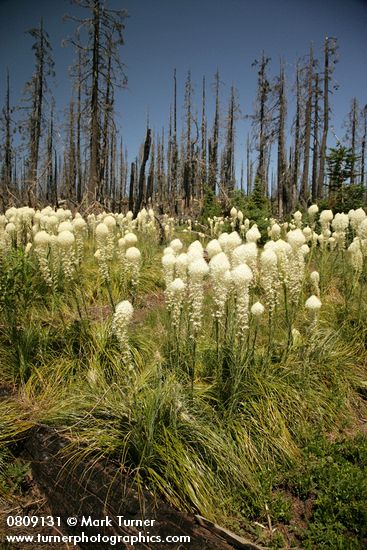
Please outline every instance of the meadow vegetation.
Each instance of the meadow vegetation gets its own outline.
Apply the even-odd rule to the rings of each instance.
[[[313,205],[305,213],[295,212],[287,223],[263,219],[261,230],[234,206],[228,217],[214,216],[196,223],[162,216],[159,220],[152,210],[142,210],[134,220],[132,214],[98,213],[84,217],[63,209],[10,208],[0,218],[0,496],[15,492],[8,484],[9,453],[14,452],[14,444],[38,424],[68,429],[69,444],[65,450],[71,461],[107,457],[141,486],[157,493],[179,509],[200,514],[239,533],[251,533],[256,540],[276,548],[362,548],[367,538],[366,432],[363,421],[366,417],[367,300],[367,216],[362,208],[336,214]]]

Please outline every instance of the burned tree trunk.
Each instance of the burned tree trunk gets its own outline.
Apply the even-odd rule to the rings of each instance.
[[[151,131],[148,127],[147,131],[146,136],[143,153],[143,157],[140,169],[138,189],[137,199],[135,203],[134,213],[134,217],[136,217],[141,207],[143,200],[144,195],[145,173],[146,164],[148,160],[150,151],[151,143]]]
[[[312,201],[315,202],[319,196],[318,188],[317,171],[318,173],[319,140],[318,136],[319,132],[319,88],[318,75],[316,72],[315,79],[315,89],[314,93],[315,97],[314,102],[314,111],[313,134],[313,150],[312,173]]]
[[[300,80],[299,76],[300,70],[297,63],[296,82],[296,105],[295,128],[294,155],[292,175],[291,188],[290,210],[294,211],[296,205],[297,199],[298,182],[300,162],[300,156],[301,114],[301,91]]]
[[[130,211],[133,211],[134,207],[134,196],[135,176],[135,164],[133,161],[131,164],[130,178],[129,193],[129,199],[128,206]]]
[[[99,462],[75,461],[71,464],[63,450],[69,441],[50,428],[45,428],[34,432],[26,443],[25,458],[30,461],[34,478],[41,488],[47,498],[53,515],[61,518],[61,528],[63,532],[75,536],[84,533],[84,539],[77,542],[81,549],[88,549],[92,546],[87,538],[99,535],[98,550],[108,550],[111,546],[107,537],[116,536],[136,536],[134,547],[138,550],[148,550],[156,545],[148,542],[158,542],[156,537],[160,537],[159,550],[184,548],[182,541],[174,543],[166,541],[167,536],[185,536],[189,538],[185,544],[192,550],[260,550],[258,546],[201,517],[180,512],[144,490],[137,488],[117,466],[106,460]],[[88,524],[81,525],[82,516],[86,519],[108,519],[103,525],[95,526]],[[66,519],[71,517],[76,518],[78,527],[68,525]],[[126,540],[119,543],[119,548],[130,548]]]
[[[322,137],[319,152],[319,162],[318,185],[318,194],[319,198],[322,198],[323,194],[325,174],[325,168],[327,145],[327,141],[329,126],[329,91],[330,81],[332,77],[332,62],[335,63],[336,47],[337,49],[336,39],[325,37],[324,56],[324,78],[323,80],[324,84],[323,89],[323,122]]]
[[[314,66],[313,49],[311,46],[307,80],[307,98],[305,112],[305,125],[303,165],[303,170],[300,194],[300,200],[306,205],[309,195],[309,173],[310,151],[311,136],[312,108],[313,86],[313,78],[314,80],[313,72]]]
[[[288,186],[287,168],[285,146],[285,127],[286,111],[285,88],[284,66],[281,63],[280,73],[277,92],[278,92],[279,113],[278,126],[278,146],[277,157],[278,161],[277,166],[277,183],[278,205],[278,215],[282,218],[284,213],[289,213],[290,209],[290,195]]]
[[[360,181],[361,185],[364,185],[365,181],[365,161],[366,149],[367,127],[367,105],[366,105],[363,110],[362,114],[363,118],[363,133],[361,147],[361,170]],[[367,197],[367,184],[366,186],[366,199]]]
[[[219,131],[219,84],[220,82],[218,70],[215,75],[215,84],[216,104],[214,121],[213,128],[213,132],[212,136],[209,141],[209,172],[208,174],[209,186],[215,195],[216,193],[217,182],[218,162]]]

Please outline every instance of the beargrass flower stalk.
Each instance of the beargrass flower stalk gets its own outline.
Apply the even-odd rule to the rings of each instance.
[[[225,306],[229,290],[230,290],[228,282],[225,278],[225,274],[230,271],[230,263],[228,257],[223,251],[217,254],[210,260],[209,265],[210,278],[212,283],[213,293],[213,297],[215,308],[213,316],[217,321],[221,321],[225,313]]]
[[[245,335],[249,327],[249,298],[250,300],[249,291],[250,285],[253,278],[253,274],[249,266],[242,264],[232,270],[232,278],[236,294],[236,337],[238,338],[240,346],[241,347],[243,343]]]
[[[127,226],[129,230],[132,226],[133,218],[133,212],[129,210],[126,214],[126,218],[125,216]]]
[[[51,272],[53,283],[53,290],[55,291],[57,288],[59,280],[59,276],[61,269],[61,257],[59,244],[58,240],[58,236],[51,234],[50,237],[50,245],[49,264]]]
[[[254,335],[252,344],[251,348],[251,352],[250,359],[254,359],[253,358],[255,354],[255,349],[257,337],[259,322],[261,318],[265,311],[265,307],[258,301],[253,304],[250,311],[254,319],[255,325]]]
[[[169,246],[168,246],[163,249],[163,256],[169,254],[176,256],[176,254],[174,250]]]
[[[78,264],[80,265],[82,261],[84,253],[84,243],[87,232],[87,224],[84,219],[80,216],[81,217],[76,217],[73,221],[74,232],[76,243],[76,253]]]
[[[171,218],[169,218],[164,226],[164,228],[165,238],[168,240],[172,239],[174,231],[174,219],[173,222]],[[189,219],[188,224],[189,224],[189,220],[190,224],[188,228],[190,232],[191,230],[191,220],[190,220]]]
[[[180,339],[180,325],[181,317],[187,284],[180,278],[175,278],[168,286],[165,291],[166,301],[168,311],[169,311],[173,337],[176,360],[179,361]]]
[[[348,248],[348,257],[354,272],[354,277],[353,282],[351,288],[351,294],[353,293],[359,281],[359,298],[358,303],[361,304],[362,302],[363,290],[364,289],[363,280],[361,280],[361,275],[363,271],[364,265],[364,260],[367,255],[367,243],[366,239],[362,239],[359,237],[355,237],[353,241]],[[361,318],[362,307],[359,307],[359,313],[358,317]]]
[[[206,250],[209,260],[221,252],[222,252],[222,248],[218,240],[216,239],[211,239],[213,240],[209,241],[206,247]]]
[[[108,266],[107,261],[108,256],[107,253],[107,242],[109,234],[109,230],[107,226],[103,223],[99,223],[96,227],[95,233],[96,233],[97,250],[95,256],[98,262],[99,271],[103,282],[108,284],[110,279]]]
[[[244,244],[242,244],[235,249],[232,254],[232,263],[234,267],[242,263],[246,263],[251,269],[253,273],[255,280],[258,275],[258,250],[256,242],[247,242]]]
[[[180,239],[176,238],[177,239],[172,240],[170,244],[170,248],[173,250],[176,255],[180,253],[183,247],[183,243],[182,242]]]
[[[49,261],[50,243],[51,237],[46,231],[42,230],[35,235],[34,240],[34,249],[37,257],[40,270],[42,277],[48,286],[51,288],[53,287],[53,281]]]
[[[296,212],[292,214],[293,220],[294,220],[294,224],[296,227],[297,228],[301,228],[302,226],[302,214],[300,211],[296,211]]]
[[[264,306],[259,302],[255,302],[251,308],[251,314],[256,318],[260,318],[263,314],[265,310]]]
[[[312,295],[306,300],[305,305],[306,308],[309,312],[311,317],[310,330],[310,331],[311,336],[313,332],[316,327],[317,322],[320,309],[322,304],[319,298],[315,295]]]
[[[5,228],[5,231],[9,236],[13,246],[16,247],[17,241],[16,225],[12,222],[8,222]]]
[[[49,217],[48,215],[45,223],[45,227],[47,231],[51,234],[55,234],[59,231],[58,230],[59,221],[56,215],[50,215]],[[75,219],[84,219],[80,217]],[[74,226],[74,221],[73,224]]]
[[[227,244],[229,236],[230,235],[226,232],[222,232],[218,237],[218,241],[223,251],[226,252],[227,248]]]
[[[125,253],[126,273],[130,279],[132,289],[131,290],[132,296],[132,300],[134,301],[138,284],[140,271],[141,259],[141,254],[138,248],[132,246],[127,249]]]
[[[326,240],[327,239],[329,238],[331,234],[330,229],[330,224],[333,218],[333,212],[330,210],[323,210],[319,216],[319,220],[321,225],[322,234]]]
[[[116,222],[115,218],[111,215],[106,215],[103,220],[103,224],[108,228],[108,232],[106,238],[105,252],[107,260],[112,260],[114,252],[115,244],[115,234]]]
[[[305,237],[307,243],[312,243],[313,237],[313,233],[312,229],[308,226],[305,226],[302,231]]]
[[[246,240],[248,243],[252,242],[257,243],[257,241],[261,238],[261,234],[256,224],[254,224],[246,233]]]
[[[129,301],[125,300],[117,304],[113,317],[112,322],[112,330],[116,337],[119,343],[120,349],[122,353],[122,359],[124,363],[132,370],[131,357],[128,336],[128,328],[132,318],[134,310],[132,305]]]
[[[292,347],[295,348],[299,348],[302,344],[302,338],[301,334],[298,329],[294,328],[292,330]]]
[[[174,280],[175,276],[175,272],[176,258],[173,252],[171,253],[164,254],[161,261],[162,265],[163,274],[166,286],[166,287]]]
[[[192,331],[191,329],[190,337],[195,339],[200,331],[202,323],[202,310],[204,295],[203,280],[209,271],[209,267],[203,258],[199,258],[190,263],[188,267],[189,283],[189,292],[188,294],[190,306],[189,318]]]
[[[268,229],[268,234],[271,239],[275,241],[281,238],[281,228],[279,224],[277,223],[273,223]]]
[[[308,208],[308,212],[309,222],[312,229],[314,229],[316,221],[315,220],[317,214],[319,210],[318,206],[315,203]]]
[[[319,271],[312,271],[310,274],[310,278],[314,295],[316,295],[319,299],[320,297],[320,286],[319,288],[320,282],[320,276],[318,272]]]
[[[356,237],[348,247],[348,254],[350,262],[357,278],[358,278],[363,268],[363,255],[361,245],[361,238]]]
[[[148,213],[144,207],[138,214],[136,219],[138,228],[139,231],[144,232],[145,227],[148,216]]]
[[[273,331],[273,312],[278,301],[280,285],[280,280],[278,271],[277,256],[274,250],[266,249],[261,253],[260,260],[261,271],[260,282],[264,290],[266,304],[268,308],[268,357],[269,357],[272,345]]]
[[[137,235],[131,232],[128,232],[123,236],[126,247],[129,247],[134,246],[137,244],[138,240]]]
[[[186,253],[182,252],[176,256],[176,262],[175,266],[176,272],[177,277],[181,279],[185,282],[187,281],[188,273],[187,274],[188,262],[188,257]]]
[[[60,252],[61,268],[66,280],[70,282],[73,278],[75,270],[75,253],[74,248],[75,238],[73,233],[67,230],[65,230],[58,234],[57,240],[59,247]]]
[[[269,313],[271,315],[277,303],[280,283],[277,262],[278,262],[276,253],[270,249],[264,249],[260,256],[261,276],[261,283],[264,290],[266,303],[268,307]]]
[[[359,208],[356,210],[353,209],[348,212],[348,216],[350,220],[350,225],[352,228],[355,234],[359,235],[359,231],[358,231],[360,226],[362,222],[367,222],[366,216],[367,218],[367,216],[363,208]]]
[[[228,256],[232,266],[233,264],[233,260],[232,255],[234,250],[242,243],[242,239],[236,231],[234,231],[228,235],[224,241],[222,246],[223,250]]]
[[[188,267],[188,292],[189,314],[189,343],[191,347],[191,365],[190,369],[191,389],[193,393],[193,388],[195,376],[196,350],[197,339],[201,330],[203,313],[204,291],[203,282],[205,277],[209,271],[209,268],[206,262],[203,258],[198,258],[191,262]]]
[[[90,214],[87,216],[87,220],[88,230],[89,234],[94,237],[95,235],[95,231],[97,223],[95,214]]]
[[[214,217],[214,226],[213,235],[216,236],[220,236],[220,235],[222,232],[222,228],[224,224],[224,220],[222,218]]]
[[[237,209],[234,207],[232,207],[230,211],[230,216],[234,221],[237,217],[238,212]]]
[[[198,260],[202,260],[204,255],[204,250],[202,249],[194,248],[190,249],[190,247],[187,252],[187,257],[188,265]]]
[[[108,248],[109,228],[105,223],[101,222],[96,226],[95,232],[97,245],[98,247],[94,255],[97,261],[100,276],[107,289],[110,302],[112,308],[114,311],[115,307],[114,300],[113,301],[110,279],[110,274],[108,264]]]
[[[365,218],[359,224],[357,228],[357,235],[362,241],[367,239],[367,218]]]
[[[289,243],[280,238],[275,241],[268,241],[264,246],[264,250],[271,249],[277,255],[278,272],[281,283],[287,285],[289,276],[289,259],[292,252],[292,249]]]
[[[332,221],[332,227],[334,231],[333,236],[336,240],[337,245],[341,249],[345,249],[346,236],[346,232],[348,228],[349,224],[349,218],[347,214],[341,213],[337,213]]]
[[[209,263],[209,271],[213,292],[213,298],[215,306],[213,315],[214,319],[217,358],[219,361],[219,355],[220,343],[222,339],[223,323],[223,319],[225,315],[227,298],[228,298],[232,284],[232,279],[230,269],[230,263],[228,257],[223,251],[213,256]],[[227,319],[225,324],[227,325]]]
[[[207,220],[209,224],[209,231],[211,236],[214,236],[214,220],[212,218],[208,217]]]
[[[296,304],[302,287],[303,277],[304,279],[305,264],[304,253],[302,248],[305,243],[305,237],[303,233],[300,229],[296,229],[287,233],[287,238],[288,242],[291,247],[291,252],[289,256],[288,275],[287,286],[289,290],[290,298],[292,303]],[[309,251],[306,248],[306,253]]]
[[[196,258],[195,259],[199,257],[199,253],[203,258],[203,253],[204,251],[202,243],[198,240],[195,240],[189,245],[187,253],[189,255],[194,252],[197,252],[198,254],[197,256],[195,255],[192,256]]]

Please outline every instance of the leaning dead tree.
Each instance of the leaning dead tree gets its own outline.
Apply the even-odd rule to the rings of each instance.
[[[26,441],[23,455],[31,465],[33,477],[48,501],[52,514],[59,517],[63,533],[75,535],[75,527],[68,526],[67,517],[77,517],[112,518],[97,528],[92,525],[85,525],[82,530],[88,538],[100,533],[102,537],[98,545],[99,550],[109,550],[111,541],[103,542],[103,536],[135,536],[136,540],[134,547],[138,550],[147,550],[155,545],[149,543],[158,540],[149,536],[160,537],[159,550],[182,550],[184,546],[193,550],[262,550],[258,545],[198,515],[181,512],[160,498],[149,493],[145,488],[139,487],[115,464],[106,460],[74,460],[70,469],[70,458],[64,451],[70,442],[66,436],[48,428],[41,428],[30,433]],[[166,542],[167,536],[172,534],[188,537],[187,542]],[[77,545],[82,549],[88,550],[91,544],[82,539]],[[129,544],[121,542],[118,548],[128,548]],[[117,522],[118,515],[125,520]]]

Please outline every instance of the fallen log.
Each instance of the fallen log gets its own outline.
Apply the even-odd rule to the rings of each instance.
[[[60,519],[60,531],[66,535],[80,537],[84,532],[83,540],[77,541],[81,549],[90,549],[111,550],[111,540],[107,537],[116,537],[116,548],[133,548],[137,550],[185,550],[260,550],[259,546],[201,517],[181,512],[144,490],[140,490],[132,484],[123,472],[116,471],[116,467],[106,460],[90,463],[81,461],[70,464],[63,450],[69,442],[65,436],[50,428],[37,428],[25,442],[24,457],[30,462],[34,479],[46,497],[53,516]],[[167,537],[191,537],[185,541],[168,542]],[[76,526],[72,525],[66,520],[71,517],[77,520]],[[97,544],[93,538],[99,536]],[[127,536],[136,538],[128,541]]]

